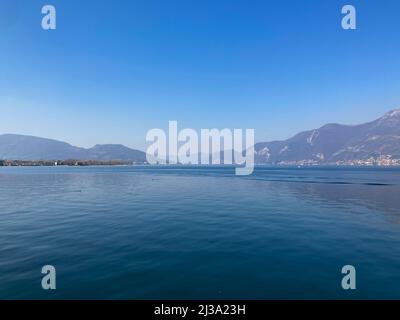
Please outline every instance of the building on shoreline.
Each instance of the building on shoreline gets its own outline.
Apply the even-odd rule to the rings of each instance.
[[[113,160],[108,161],[88,160],[74,160],[69,160],[28,160],[0,160],[0,166],[101,166],[124,165],[130,165],[135,164],[131,161],[127,161]]]

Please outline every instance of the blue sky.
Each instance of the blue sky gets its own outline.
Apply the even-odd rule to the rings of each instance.
[[[340,1],[336,0],[262,0],[58,0],[0,0],[0,133],[20,133],[58,139],[77,145],[89,147],[97,143],[119,143],[144,150],[146,130],[158,127],[166,128],[169,120],[177,120],[180,128],[255,128],[257,141],[285,139],[302,130],[316,128],[328,122],[355,124],[375,119],[391,109],[400,107],[400,2],[393,0]],[[57,31],[41,30],[41,6],[52,3],[57,8]],[[341,28],[341,6],[352,3],[357,9],[357,31],[346,31]]]

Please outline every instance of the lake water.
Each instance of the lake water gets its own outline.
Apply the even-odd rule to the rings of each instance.
[[[80,167],[0,168],[0,298],[45,299],[266,299],[321,299],[400,298],[400,169],[376,168],[297,168],[257,167],[252,177],[237,177],[231,167],[207,168],[134,166],[130,167]],[[45,292],[41,287],[41,267],[48,264],[54,265],[57,271],[57,290]],[[344,291],[341,286],[341,268],[349,263],[357,269],[357,290]]]

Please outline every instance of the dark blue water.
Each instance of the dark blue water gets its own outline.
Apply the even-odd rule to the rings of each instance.
[[[298,299],[315,298],[319,299],[400,298],[400,169],[368,168],[281,168],[258,167],[250,177],[235,177],[233,168],[162,168],[146,167],[10,168],[0,167],[0,298],[54,299],[61,298],[86,299],[194,299]],[[341,267],[348,264],[355,265],[357,272],[357,290],[345,292],[341,287]],[[48,264],[57,268],[57,290],[45,292],[41,287],[41,267]]]

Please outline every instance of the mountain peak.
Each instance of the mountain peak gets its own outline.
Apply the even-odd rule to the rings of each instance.
[[[394,109],[384,114],[383,119],[394,118],[394,117],[399,118],[400,118],[400,109]]]

